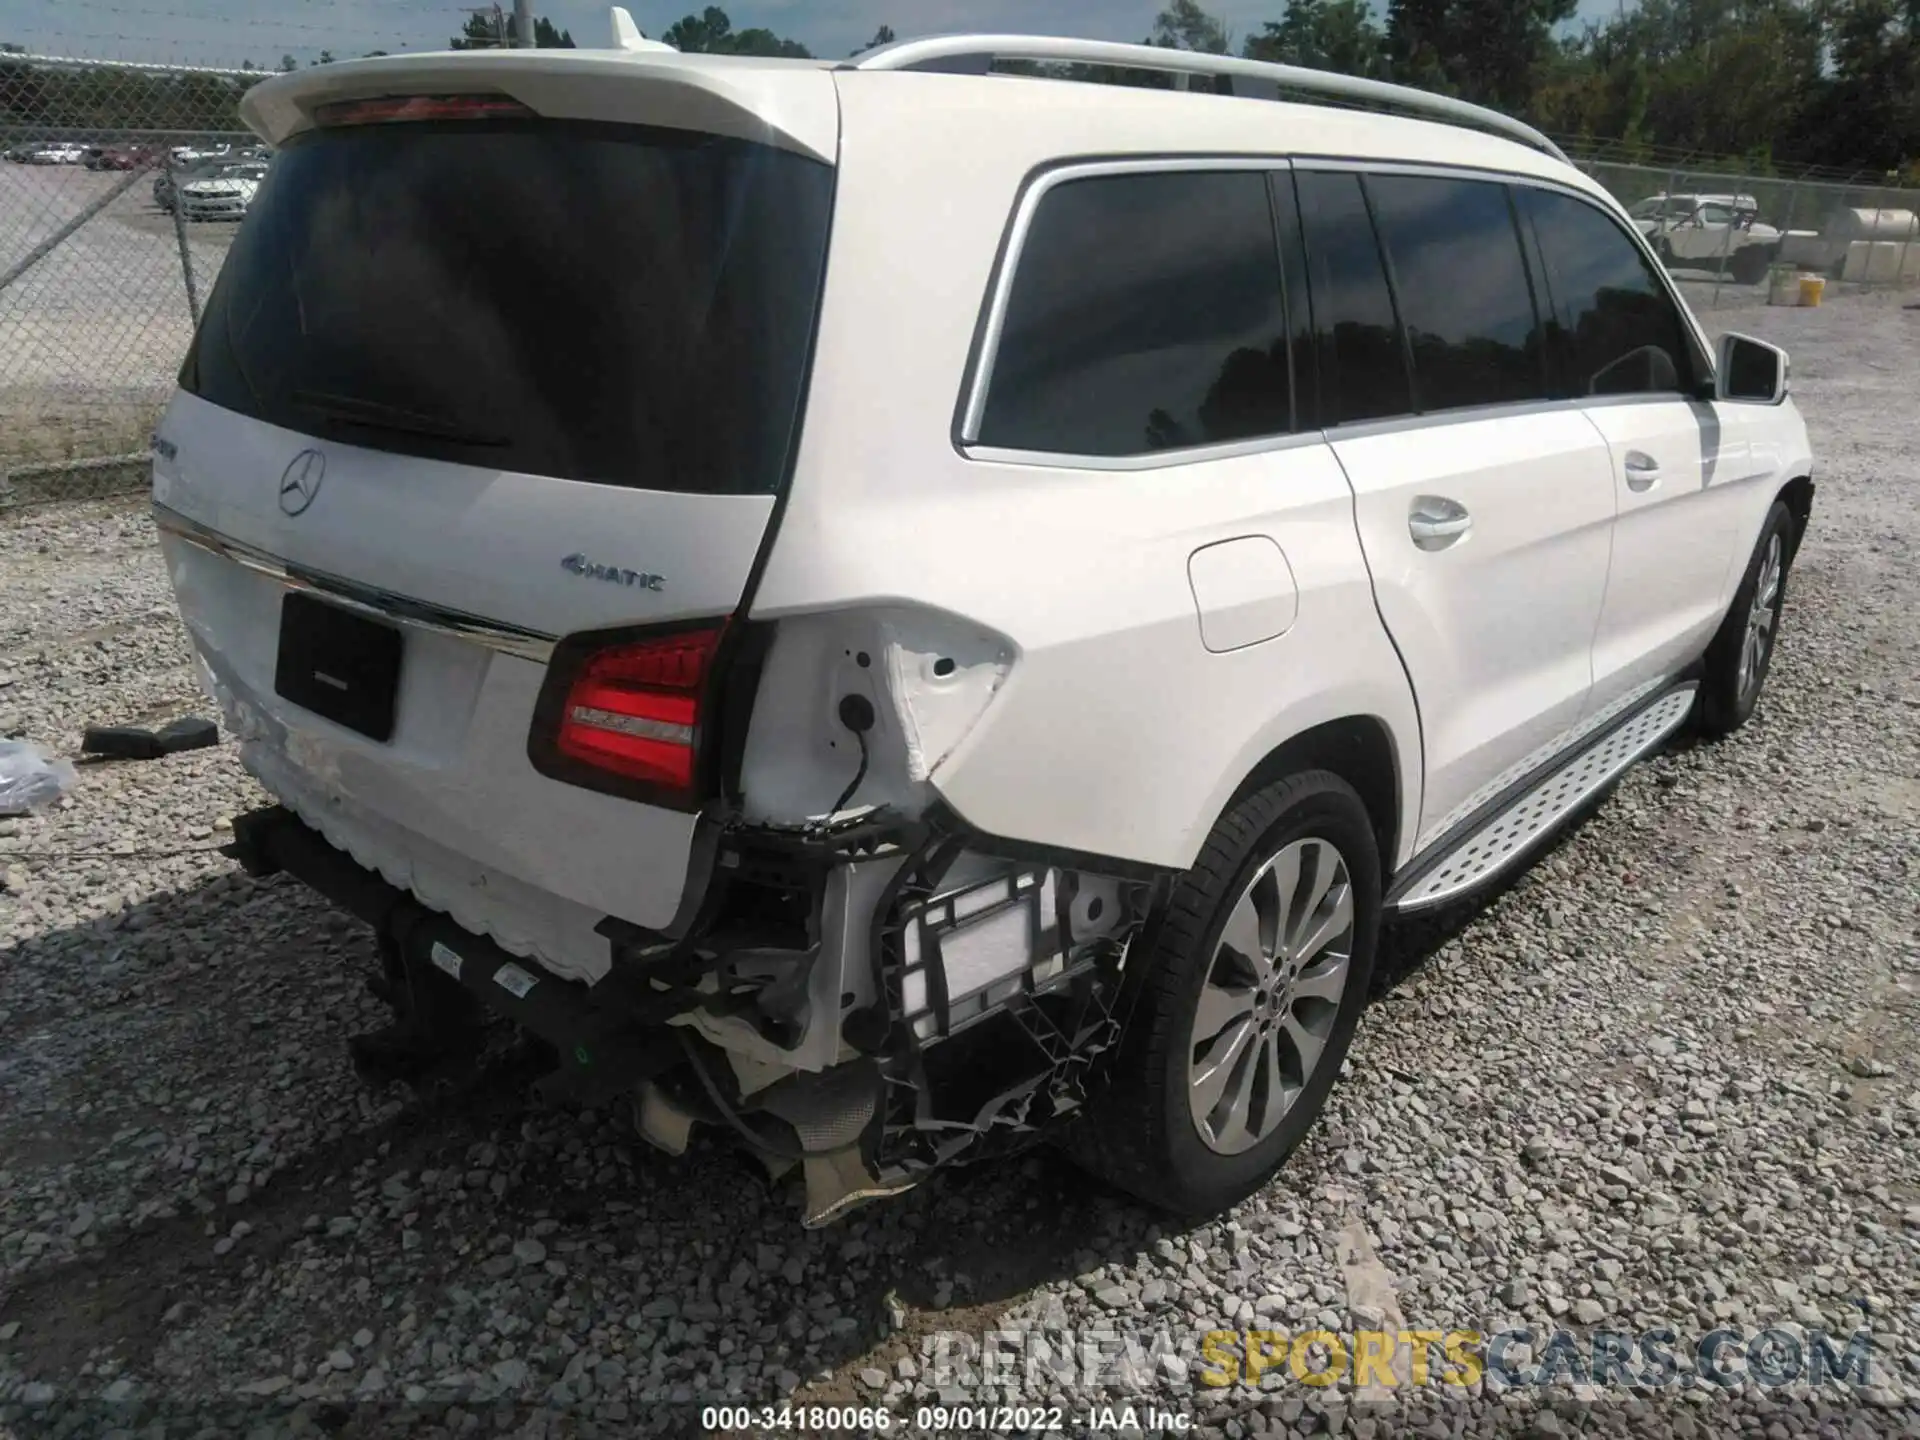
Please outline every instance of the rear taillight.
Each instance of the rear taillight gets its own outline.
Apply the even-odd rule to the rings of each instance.
[[[708,683],[725,626],[721,623],[648,638],[613,643],[578,657],[562,679],[566,685],[551,743],[563,763],[665,792],[663,799],[693,800]]]
[[[420,121],[513,119],[530,117],[535,113],[519,102],[500,95],[416,95],[331,102],[316,106],[313,119],[318,126],[325,127]]]

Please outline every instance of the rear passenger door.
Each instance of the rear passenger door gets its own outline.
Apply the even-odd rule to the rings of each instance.
[[[1605,600],[1595,633],[1593,710],[1605,710],[1672,675],[1704,648],[1721,615],[1727,573],[1737,547],[1745,447],[1723,433],[1721,411],[1699,395],[1707,364],[1663,277],[1618,221],[1594,203],[1566,192],[1528,188],[1516,191],[1537,241],[1554,312],[1556,393],[1577,402],[1607,445],[1617,518]]]
[[[1351,520],[1351,490],[1317,426],[1293,418],[1293,355],[1308,344],[1287,303],[1296,248],[1280,246],[1268,176],[1285,162],[1195,159],[1090,161],[1043,173],[1030,184],[1011,228],[1006,281],[990,302],[982,362],[963,401],[961,435],[969,498],[942,502],[953,528],[910,578],[875,581],[872,593],[906,595],[965,614],[1018,646],[1019,666],[983,725],[933,778],[950,804],[983,830],[1058,847],[1185,867],[1247,773],[1286,739],[1342,715],[1379,716],[1396,738],[1417,734],[1409,693],[1379,622]],[[1419,771],[1411,743],[1396,757],[1405,774]]]
[[[1605,589],[1614,504],[1607,448],[1576,407],[1550,404],[1544,335],[1508,186],[1493,180],[1299,166],[1296,175],[1312,284],[1321,419],[1354,491],[1356,517],[1380,612],[1410,675],[1420,711],[1426,786],[1417,844],[1428,845],[1566,742],[1582,713],[1591,687],[1590,651]]]

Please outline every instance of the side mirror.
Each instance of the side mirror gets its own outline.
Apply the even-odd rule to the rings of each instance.
[[[1728,333],[1719,342],[1715,393],[1717,399],[1724,401],[1765,404],[1780,404],[1788,394],[1789,364],[1786,352],[1780,348],[1740,334]]]

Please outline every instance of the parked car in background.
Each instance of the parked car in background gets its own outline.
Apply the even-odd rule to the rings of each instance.
[[[187,180],[179,186],[179,202],[182,218],[193,221],[238,220],[244,217],[267,173],[267,166],[263,161],[219,166],[203,176]]]
[[[1751,195],[1723,194],[1660,194],[1634,204],[1628,213],[1663,263],[1670,267],[1722,268],[1740,283],[1755,283],[1764,277],[1782,239],[1780,231],[1759,221],[1759,203]]]
[[[160,169],[153,180],[152,193],[154,202],[162,211],[171,211],[174,203],[176,186],[195,180],[210,178],[226,161],[203,159],[190,162],[180,161],[177,150],[170,156],[171,164]]]
[[[153,146],[143,144],[90,147],[83,162],[86,169],[97,171],[127,171],[137,169],[152,163],[155,151]]]
[[[193,146],[187,145],[173,147],[170,154],[175,166],[191,166],[230,158],[232,149],[230,144],[221,143],[216,145]]]
[[[60,143],[35,147],[29,150],[25,157],[25,162],[32,165],[77,165],[83,163],[87,153],[86,148],[75,144]]]

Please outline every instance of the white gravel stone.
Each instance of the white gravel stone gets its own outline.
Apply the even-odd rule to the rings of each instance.
[[[1661,1436],[1897,1434],[1915,1428],[1920,1330],[1920,939],[1913,900],[1920,855],[1920,319],[1890,299],[1841,296],[1812,311],[1729,305],[1706,318],[1786,343],[1818,456],[1815,521],[1794,570],[1781,646],[1755,722],[1723,744],[1682,744],[1631,772],[1591,816],[1485,901],[1385,933],[1376,994],[1324,1117],[1276,1180],[1220,1219],[1185,1227],[1116,1199],[1049,1154],[957,1172],[810,1235],[789,1198],[716,1143],[672,1161],[641,1146],[620,1115],[535,1112],[509,1083],[438,1107],[360,1086],[342,1043],[386,1018],[363,984],[378,965],[370,934],[285,878],[249,881],[218,851],[234,816],[265,802],[229,744],[156,762],[87,766],[63,805],[0,830],[0,1422],[104,1392],[241,1401],[265,1434],[302,1433],[287,1417],[363,1395],[493,1427],[492,1403],[553,1396],[608,1434],[670,1407],[819,1396],[894,1406],[990,1398],[941,1374],[931,1345],[943,1331],[1197,1337],[1208,1328],[1348,1329],[1361,1317],[1431,1329],[1672,1326],[1687,1340],[1717,1326],[1874,1329],[1877,1407],[1677,1388],[1581,1410],[1437,1389],[1358,1406],[1350,1377],[1325,1391],[1220,1396],[1154,1365],[1106,1396],[1043,1380],[1067,1408],[1123,1399],[1191,1412],[1215,1435],[1603,1433]],[[205,713],[142,500],[0,513],[1,722],[70,757],[84,724]],[[1046,1400],[1017,1382],[999,1400]]]

